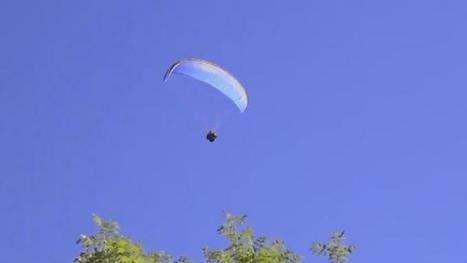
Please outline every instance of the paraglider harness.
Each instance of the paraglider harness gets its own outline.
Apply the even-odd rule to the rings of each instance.
[[[211,142],[214,142],[217,138],[218,136],[214,131],[210,130],[209,130],[206,136],[206,139]]]

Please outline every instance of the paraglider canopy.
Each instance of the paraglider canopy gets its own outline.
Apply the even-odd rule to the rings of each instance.
[[[179,74],[188,76],[201,81],[210,85],[218,90],[228,97],[229,99],[233,101],[240,111],[240,112],[244,112],[248,104],[248,99],[246,91],[239,81],[231,74],[224,69],[214,63],[199,59],[193,58],[178,61],[171,66],[167,71],[164,77],[164,82],[174,74]]]

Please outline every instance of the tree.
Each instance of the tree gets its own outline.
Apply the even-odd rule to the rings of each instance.
[[[330,239],[327,243],[323,243],[317,242],[313,243],[311,247],[311,251],[315,254],[322,256],[328,256],[329,260],[333,263],[343,263],[347,261],[349,256],[356,250],[356,245],[346,245],[342,243],[345,239],[345,231],[340,232],[336,232],[332,234]]]
[[[230,244],[226,248],[217,250],[203,249],[203,253],[207,263],[297,263],[302,262],[302,258],[286,248],[283,241],[279,240],[270,240],[269,238],[261,236],[258,237],[254,236],[253,231],[246,223],[246,216],[235,216],[229,213],[225,213],[225,223],[218,228],[218,233],[227,238]],[[119,234],[119,226],[117,222],[103,219],[95,214],[93,218],[95,224],[99,227],[99,231],[93,235],[81,235],[76,244],[81,245],[83,250],[80,254],[74,261],[76,263],[186,263],[190,262],[187,258],[183,257],[175,259],[170,255],[162,251],[151,253],[145,252],[142,246],[123,235]],[[355,246],[350,246],[343,244],[344,238],[344,232],[335,232],[327,243],[322,243],[316,242],[312,244],[311,251],[315,254],[322,256],[327,256],[332,263],[344,263],[355,250]]]

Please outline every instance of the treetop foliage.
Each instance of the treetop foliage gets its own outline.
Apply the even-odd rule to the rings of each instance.
[[[282,240],[272,240],[263,236],[255,236],[252,229],[246,223],[246,216],[236,216],[229,213],[224,213],[225,221],[218,229],[218,233],[223,236],[229,241],[229,245],[224,249],[212,250],[206,247],[202,250],[207,263],[302,263],[302,258],[286,248]],[[100,230],[94,235],[80,235],[77,243],[83,248],[80,254],[73,263],[190,263],[189,259],[182,257],[176,259],[164,251],[150,253],[146,252],[140,244],[119,233],[119,226],[117,222],[109,220],[105,220],[95,214],[93,220]],[[315,242],[311,246],[311,250],[314,254],[327,257],[331,263],[344,263],[355,250],[355,246],[344,244],[344,231],[334,233],[328,242],[324,243]]]

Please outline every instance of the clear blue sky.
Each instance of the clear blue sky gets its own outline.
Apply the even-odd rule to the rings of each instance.
[[[361,248],[351,262],[466,262],[467,232],[467,5],[466,1],[396,0],[386,1],[352,0],[251,1],[237,0],[123,1],[119,0],[41,1],[3,0],[0,5],[0,221],[2,228],[0,262],[70,262],[80,250],[74,243],[80,234],[95,231],[90,218],[93,212],[119,221],[125,233],[142,242],[150,250],[162,249],[174,254],[200,259],[202,246],[216,247],[225,244],[215,231],[222,221],[222,210],[249,215],[251,224],[258,233],[284,239],[291,249],[306,257],[306,262],[326,262],[310,255],[306,250],[312,241],[325,239],[335,229],[346,229],[351,240]],[[162,77],[167,67],[175,60],[184,57],[200,57],[223,65],[242,81],[250,94],[250,105],[245,114],[237,113],[234,105],[217,92],[191,79],[179,77],[163,84]],[[211,144],[204,139],[205,122],[219,111],[224,113],[218,142]]]

